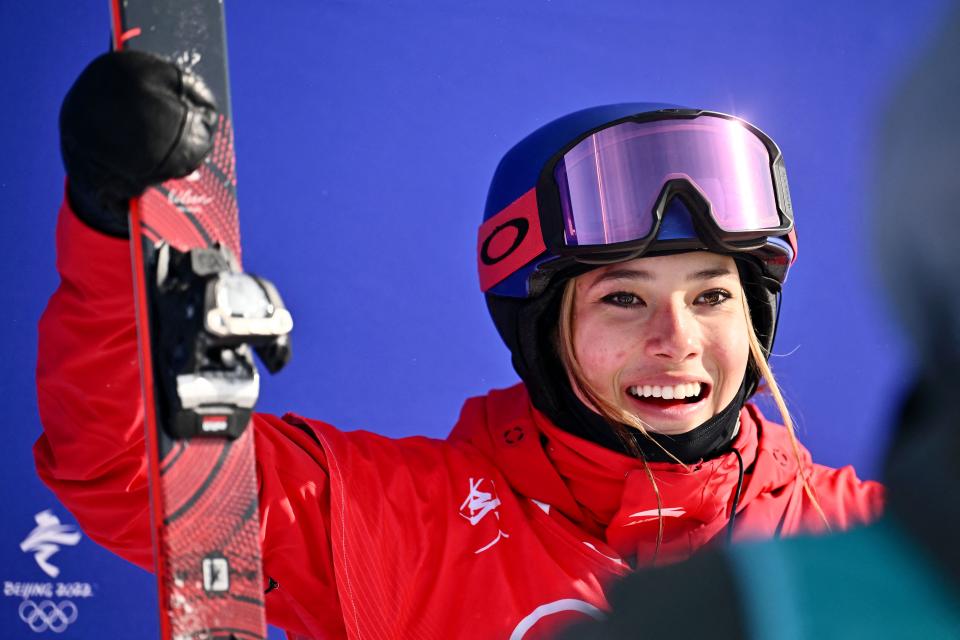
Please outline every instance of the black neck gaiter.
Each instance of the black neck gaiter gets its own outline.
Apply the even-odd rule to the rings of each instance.
[[[744,403],[745,389],[743,383],[734,399],[720,412],[692,430],[681,434],[673,435],[650,433],[651,438],[664,448],[659,447],[642,434],[631,430],[634,440],[647,460],[655,462],[670,462],[675,461],[665,453],[665,449],[682,462],[690,464],[716,457],[730,450],[739,425],[739,415]]]

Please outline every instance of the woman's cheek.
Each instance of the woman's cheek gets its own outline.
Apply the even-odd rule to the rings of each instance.
[[[735,394],[741,383],[745,372],[749,357],[749,346],[746,334],[746,330],[744,326],[742,331],[729,332],[720,339],[711,343],[709,350],[711,354],[708,358],[712,360],[723,389],[728,395]]]
[[[612,380],[617,370],[621,368],[628,352],[621,346],[610,342],[609,332],[588,330],[575,335],[575,350],[578,361],[587,380],[599,390],[604,390],[612,384]]]

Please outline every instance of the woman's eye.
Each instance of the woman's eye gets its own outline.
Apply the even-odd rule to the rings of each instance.
[[[732,297],[730,293],[721,289],[715,289],[703,293],[699,295],[694,303],[705,304],[711,306],[716,306],[721,304]]]
[[[606,295],[602,299],[603,302],[622,307],[628,307],[645,304],[641,298],[634,294],[626,292],[617,292]]]

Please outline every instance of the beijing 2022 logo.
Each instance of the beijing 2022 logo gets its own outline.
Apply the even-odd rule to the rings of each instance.
[[[3,596],[22,599],[17,608],[20,620],[34,633],[63,633],[79,618],[78,600],[93,597],[93,586],[87,582],[47,581],[18,581],[4,579],[3,584]],[[39,569],[53,580],[60,577],[61,570],[54,562],[53,557],[65,547],[77,546],[83,536],[76,525],[62,523],[52,510],[47,509],[34,515],[36,525],[19,544],[21,552],[32,555]]]

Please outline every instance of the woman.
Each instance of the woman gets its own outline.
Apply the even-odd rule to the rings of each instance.
[[[789,429],[768,422],[747,400],[763,378],[790,424],[766,360],[775,332],[777,295],[797,250],[785,178],[777,147],[763,133],[727,115],[642,105],[618,105],[581,111],[548,124],[511,149],[496,170],[478,240],[481,286],[523,383],[467,402],[448,440],[390,438],[339,429],[290,414],[280,418],[257,413],[253,420],[257,452],[268,620],[298,637],[534,638],[578,618],[601,616],[607,584],[636,567],[678,560],[713,542],[844,528],[877,517],[883,497],[879,485],[859,482],[851,471],[814,466]],[[128,247],[123,235],[123,196],[185,171],[188,165],[129,176],[113,122],[94,132],[84,112],[109,112],[111,100],[130,100],[120,114],[209,109],[165,62],[113,53],[94,62],[98,90],[90,90],[86,70],[68,95],[61,118],[69,190],[58,228],[58,264],[63,280],[42,319],[37,386],[45,432],[35,447],[39,474],[70,508],[91,537],[142,567],[152,566]],[[166,117],[139,118],[143,138],[177,141]],[[102,91],[103,80],[155,88],[141,101],[136,90]],[[156,159],[137,157],[140,166],[163,167],[170,145],[138,146],[156,150]],[[105,141],[93,154],[77,140]]]

